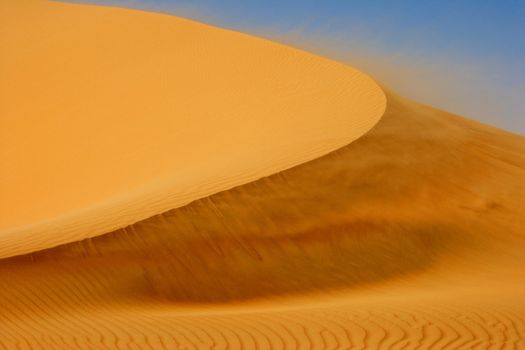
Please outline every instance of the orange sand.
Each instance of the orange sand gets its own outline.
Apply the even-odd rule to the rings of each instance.
[[[385,94],[369,77],[345,65],[264,40],[170,16],[111,8],[57,3],[40,0],[9,0],[0,3],[0,52],[9,53],[2,55],[0,82],[1,143],[0,152],[0,257],[23,253],[102,234],[208,195],[275,173],[332,151],[358,138],[376,123],[385,109]]]
[[[68,221],[59,216],[71,205],[99,205],[82,190],[56,183],[56,197],[42,198],[40,192],[29,190],[30,171],[39,171],[20,147],[21,141],[35,148],[47,146],[38,128],[2,116],[2,123],[9,123],[5,163],[25,167],[27,179],[7,181],[11,175],[2,175],[2,200],[11,200],[15,219],[7,218],[0,245],[0,269],[0,347],[48,349],[506,349],[525,349],[525,142],[524,138],[477,123],[386,93],[388,107],[375,127],[361,138],[326,155],[319,156],[360,136],[378,120],[384,106],[383,92],[361,74],[338,64],[261,40],[165,16],[87,6],[47,4],[79,16],[72,28],[96,11],[134,17],[134,26],[153,15],[186,28],[190,26],[253,42],[253,48],[266,45],[296,55],[298,73],[320,81],[312,84],[312,95],[333,93],[348,85],[350,100],[324,103],[317,114],[307,109],[309,130],[295,118],[286,119],[288,104],[283,101],[279,121],[273,112],[265,116],[255,103],[252,117],[274,125],[284,137],[263,135],[255,128],[220,121],[208,136],[188,134],[185,139],[187,151],[224,171],[220,181],[210,175],[206,191],[198,190],[200,177],[191,188],[180,187],[176,169],[165,163],[168,200],[148,186],[146,191],[129,183],[120,170],[119,155],[134,149],[143,155],[131,155],[127,166],[143,173],[127,175],[142,185],[158,180],[149,164],[136,162],[168,156],[152,134],[165,132],[149,124],[169,118],[158,110],[136,127],[152,128],[140,140],[125,136],[126,149],[119,149],[115,138],[93,143],[85,141],[84,147],[100,147],[100,159],[90,159],[103,169],[103,159],[115,170],[101,175],[90,165],[78,178],[102,187],[99,199],[112,204],[103,216],[89,216],[90,211],[72,211]],[[136,220],[144,213],[184,204],[176,194],[185,189],[188,201],[258,178],[264,173],[276,174],[200,199],[109,233],[100,229]],[[212,143],[205,137],[216,137],[247,158],[229,158],[222,143],[199,152],[196,140]],[[134,192],[135,203],[117,202],[102,190],[104,180],[109,189]],[[17,204],[16,191],[24,198],[51,203],[46,221],[40,222],[37,203]],[[113,97],[100,111],[124,108],[110,87],[100,98]],[[195,104],[203,113],[193,126],[205,134],[206,105]],[[23,1],[29,7],[10,6],[29,16],[34,5],[47,8],[44,3]],[[350,74],[340,80],[325,80],[333,69]],[[64,181],[72,174],[57,168],[46,171]],[[241,146],[232,137],[251,139],[256,150]],[[61,157],[72,149],[48,149],[48,157]],[[70,123],[48,133],[66,138]],[[306,81],[300,80],[294,91],[309,94]],[[13,114],[37,107],[25,105],[11,106]],[[101,118],[86,119],[101,126],[111,122]],[[288,55],[267,55],[264,59],[286,60]],[[93,134],[84,123],[76,135]],[[264,154],[268,156],[265,171],[258,167]],[[25,123],[45,120],[28,114]],[[70,14],[56,17],[54,22],[67,22]],[[298,152],[277,158],[278,150]],[[2,95],[15,94],[2,84]],[[8,137],[28,135],[33,134],[16,142]],[[303,157],[316,159],[297,165]],[[205,165],[191,166],[190,174]],[[311,100],[297,97],[298,105]],[[123,210],[119,218],[111,208]],[[153,198],[164,204],[151,206]],[[107,135],[120,132],[113,127]]]

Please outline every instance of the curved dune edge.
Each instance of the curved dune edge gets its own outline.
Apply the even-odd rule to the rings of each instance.
[[[520,214],[525,207],[525,139],[422,105],[388,94],[388,107],[380,123],[364,137],[328,155],[271,176],[202,199],[111,233],[34,253],[0,260],[0,344],[11,347],[76,348],[179,348],[284,349],[288,348],[415,349],[479,348],[520,349],[525,345],[525,255],[525,223]]]
[[[2,103],[0,193],[0,257],[19,255],[103,234],[218,192],[270,175],[329,153],[359,138],[376,124],[386,108],[385,94],[372,79],[352,68],[327,59],[258,38],[170,16],[123,9],[32,0],[12,0],[0,4],[3,34],[0,39],[0,51],[9,53],[3,60],[3,73],[0,77],[0,99]]]

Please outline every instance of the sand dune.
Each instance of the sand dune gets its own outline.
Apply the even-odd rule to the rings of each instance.
[[[126,212],[122,217],[139,219],[141,207],[120,207],[110,200],[120,192],[100,192],[97,200],[80,190],[69,192],[56,183],[56,205],[44,214],[55,218],[55,227],[37,218],[39,206],[52,199],[40,199],[40,191],[32,192],[23,177],[17,182],[1,174],[7,200],[13,200],[14,219],[6,224],[0,244],[0,348],[47,349],[525,349],[525,162],[525,138],[517,136],[386,93],[386,111],[383,91],[359,73],[318,57],[219,29],[217,34],[233,37],[285,51],[305,65],[296,69],[314,79],[311,94],[348,90],[339,102],[324,101],[317,113],[308,109],[308,127],[297,125],[297,115],[285,121],[287,101],[275,107],[280,117],[254,114],[282,132],[282,139],[218,118],[217,140],[230,144],[232,148],[208,147],[191,154],[217,165],[228,161],[228,167],[208,171],[224,172],[219,182],[210,177],[206,190],[187,189],[186,206],[177,197],[180,182],[175,181],[165,199],[161,192],[138,190],[139,186],[157,180],[153,166],[127,184],[115,161],[119,154],[103,154],[118,139],[108,139],[100,144],[83,141],[95,148],[117,174],[104,172],[105,179],[92,168],[79,179],[103,188],[133,191],[149,214],[171,203],[175,208],[111,232],[99,230],[119,222],[111,210],[99,217],[76,212],[69,223],[57,215],[75,206],[94,205],[100,199]],[[227,155],[238,141],[236,132],[249,134],[245,139],[266,147],[243,150],[239,160],[255,159],[254,163],[241,164],[229,178],[234,161]],[[70,12],[123,13],[137,20],[151,15],[139,12],[72,5],[52,4],[68,14],[59,18],[67,23]],[[26,162],[28,158],[12,139],[5,160],[15,167],[18,157]],[[2,118],[19,138],[27,122],[13,119]],[[42,200],[41,204],[16,204],[13,186],[20,186],[21,198]],[[194,26],[207,33],[213,28],[154,14],[183,27]],[[185,164],[184,158],[175,157],[174,164],[163,163],[166,177]],[[126,149],[141,149],[152,134],[141,139],[127,138]],[[144,160],[157,155],[146,152],[125,164],[136,171]],[[279,155],[279,148],[293,144],[295,154]],[[33,133],[27,144],[45,137],[26,125]],[[15,96],[2,84],[2,99]],[[195,122],[195,129],[209,116],[204,112]],[[348,75],[331,82],[338,70]],[[267,54],[278,62],[288,56]],[[149,123],[157,118],[157,111],[147,115]],[[176,149],[186,144],[180,140],[170,145]],[[32,230],[15,231],[30,222]],[[45,6],[39,2],[22,2],[28,6]],[[289,84],[291,77],[284,74],[282,84]],[[106,125],[101,117],[92,127]],[[156,195],[163,205],[151,205]],[[31,11],[11,5],[26,15]],[[300,81],[297,92],[309,83]],[[260,163],[261,152],[270,157]],[[197,134],[187,133],[186,143]],[[57,169],[47,169],[49,174],[60,173]],[[362,136],[381,117],[370,132]]]
[[[525,164],[525,139],[389,95],[387,111],[379,124],[363,138],[331,154],[280,173],[206,198],[109,234],[26,255],[0,260],[0,271],[3,281],[0,291],[0,343],[7,347],[64,348],[216,348],[275,349],[298,348],[407,349],[520,349],[525,347],[525,242],[523,221]]]
[[[170,16],[104,7],[57,3],[40,0],[13,0],[0,3],[0,51],[8,54],[2,55],[0,81],[1,131],[0,164],[3,170],[0,174],[0,257],[25,253],[105,233],[214,193],[275,173],[332,151],[353,141],[371,128],[379,119],[385,108],[385,98],[381,89],[367,76],[345,65],[264,40]]]

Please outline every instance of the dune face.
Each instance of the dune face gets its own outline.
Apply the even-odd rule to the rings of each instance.
[[[0,275],[3,281],[0,291],[0,342],[9,348],[16,345],[49,348],[219,348],[270,349],[300,348],[401,349],[522,349],[525,345],[525,254],[524,222],[520,214],[525,206],[525,139],[491,128],[389,94],[386,114],[370,133],[334,153],[271,176],[203,199],[105,235],[30,254],[0,260]]]
[[[385,108],[385,94],[369,77],[345,65],[264,40],[170,16],[120,9],[32,0],[13,0],[0,3],[0,50],[2,54],[0,81],[1,131],[0,163],[3,170],[0,174],[0,257],[21,254],[105,233],[206,196],[280,171],[327,153],[351,142],[370,129],[379,119]]]
[[[2,163],[21,174],[2,174],[2,230],[0,237],[0,347],[8,349],[525,349],[525,139],[385,92],[360,73],[337,63],[259,39],[171,17],[124,10],[34,1],[1,3],[2,27],[18,29],[0,37],[2,48],[13,50],[13,56],[2,57],[2,131]],[[30,166],[30,153],[42,157]],[[20,27],[21,17],[33,24]],[[50,58],[59,53],[65,55],[55,62]]]

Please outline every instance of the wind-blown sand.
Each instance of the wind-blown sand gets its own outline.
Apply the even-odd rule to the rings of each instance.
[[[292,163],[269,167],[275,174],[192,202],[110,233],[38,251],[61,240],[62,229],[35,224],[36,244],[27,236],[19,240],[12,229],[0,246],[4,259],[0,259],[0,344],[5,348],[54,348],[237,349],[525,349],[525,218],[525,138],[409,101],[387,92],[387,109],[372,131],[336,151],[286,170]],[[323,126],[334,105],[324,104],[325,113],[311,116],[311,123]],[[345,145],[359,136],[353,129],[355,115],[347,114],[350,138],[340,137]],[[97,223],[93,218],[79,223],[77,239]],[[368,103],[385,95],[371,83]],[[302,142],[293,127],[279,124],[290,138]],[[317,92],[331,89],[333,81],[319,80]],[[150,16],[139,12],[103,9],[110,12]],[[31,222],[31,216],[19,212],[17,208],[20,222]],[[100,9],[86,6],[53,5],[73,9]],[[363,85],[352,80],[353,91],[359,94]],[[374,124],[370,116],[360,133]],[[266,146],[274,138],[257,140]],[[244,182],[255,179],[239,173]],[[310,74],[311,66],[306,64],[304,74]],[[320,136],[337,131],[325,129]],[[82,191],[74,194],[80,203]],[[238,184],[228,178],[229,187]]]

